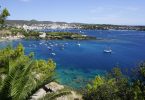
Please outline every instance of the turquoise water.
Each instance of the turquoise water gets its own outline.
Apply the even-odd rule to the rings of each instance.
[[[115,66],[119,66],[124,70],[133,68],[141,61],[145,60],[145,32],[135,31],[117,31],[87,30],[54,30],[57,31],[64,31],[77,32],[81,32],[81,34],[84,34],[106,39],[104,40],[106,41],[88,40],[83,41],[67,40],[64,41],[60,40],[47,41],[41,40],[19,40],[3,42],[0,43],[0,47],[4,47],[8,44],[15,46],[20,42],[24,45],[25,49],[25,53],[28,54],[31,52],[35,52],[35,58],[38,59],[46,59],[52,58],[57,64],[57,77],[59,82],[63,84],[71,86],[75,88],[81,87],[87,85],[85,84],[97,75],[102,75],[113,68]],[[107,47],[111,47],[112,51],[112,53],[111,54],[107,54],[102,51]],[[77,45],[78,41],[80,44],[80,46]],[[52,50],[48,49],[52,47]],[[51,54],[53,53],[57,54],[55,55]],[[49,31],[53,31],[51,30],[46,30]]]

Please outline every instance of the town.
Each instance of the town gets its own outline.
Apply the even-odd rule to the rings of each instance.
[[[119,25],[103,24],[93,24],[77,23],[72,23],[60,22],[44,21],[40,21],[32,20],[28,21],[24,20],[7,20],[6,23],[6,25],[11,26],[18,28],[22,28],[26,30],[38,30],[53,29],[79,29],[94,30],[94,29],[99,30],[130,30],[145,31],[145,26],[129,25]]]

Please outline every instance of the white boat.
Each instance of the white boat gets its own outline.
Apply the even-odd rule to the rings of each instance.
[[[46,47],[50,50],[52,50],[52,48],[50,47]]]
[[[82,44],[78,43],[76,44],[79,46]]]
[[[50,53],[54,56],[57,54],[54,53]]]
[[[52,47],[55,45],[50,45]]]
[[[106,49],[105,48],[104,53],[112,53],[112,50],[110,49]]]

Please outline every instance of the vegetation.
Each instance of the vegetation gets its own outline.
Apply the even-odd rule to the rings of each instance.
[[[53,100],[57,98],[57,97],[61,97],[63,95],[67,95],[71,94],[70,90],[66,89],[61,89],[63,90],[60,90],[55,93],[53,92],[45,95],[42,99],[43,100]]]
[[[50,38],[55,39],[64,39],[77,40],[82,40],[93,39],[97,39],[95,37],[87,36],[76,33],[66,32],[49,32],[51,33],[47,33],[47,38],[50,39],[48,38],[52,39]]]
[[[90,24],[82,24],[81,27],[82,29],[89,30],[87,29],[92,30],[96,30],[94,29],[101,30],[107,30],[104,26],[106,25],[102,25]]]
[[[29,31],[29,32],[24,34],[24,36],[28,39],[41,39],[56,40],[67,40],[65,39],[70,40],[84,40],[97,39],[95,37],[87,36],[76,33],[66,32],[48,32],[46,33],[46,37],[44,38],[39,37],[39,35],[43,34],[42,33],[34,31]]]
[[[40,35],[44,33],[36,31],[28,30],[27,31],[22,28],[8,27],[6,27],[4,28],[0,31],[0,35],[1,37],[14,36],[18,36],[20,35],[25,37],[25,39],[39,39],[54,40],[95,40],[96,38],[97,37],[88,36],[77,33],[65,32],[48,32],[47,31],[46,36],[45,38],[41,38]]]
[[[9,27],[4,27],[6,28],[2,28],[2,30],[0,32],[0,37],[14,36],[22,35],[26,33],[26,31],[25,30],[21,28]]]
[[[107,74],[107,76],[106,77],[96,76],[96,78],[89,84],[87,86],[83,95],[84,100],[145,100],[145,63],[142,63],[139,67],[138,69],[134,78],[130,80],[124,75],[122,73],[120,69],[118,68],[114,68],[111,73]]]
[[[5,21],[8,16],[10,16],[10,15],[9,11],[5,8],[0,12],[0,27],[3,26]]]
[[[93,39],[96,39],[94,37],[84,36],[80,34],[76,33],[64,32],[49,32],[51,33],[47,33],[47,38],[49,38],[53,37],[55,39],[66,39],[79,40]]]
[[[111,30],[109,29],[118,30],[134,30],[141,31],[145,31],[145,26],[133,26],[121,25],[117,25],[103,24],[80,24],[79,27],[80,25],[81,29],[90,30]]]
[[[53,81],[54,81],[55,69],[56,65],[50,58],[47,62],[44,60],[34,60],[33,58],[34,54],[32,53],[28,55],[25,55],[23,46],[20,43],[15,49],[10,46],[9,46],[4,49],[0,50],[0,98],[3,100],[25,100],[29,98],[37,91],[45,85]],[[61,91],[60,95],[59,92],[55,95],[56,97],[59,96],[63,95],[66,93],[68,93],[68,91]],[[53,98],[53,96],[50,97]]]

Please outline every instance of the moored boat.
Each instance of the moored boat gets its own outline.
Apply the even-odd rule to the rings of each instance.
[[[105,48],[104,53],[112,53],[112,50],[110,49],[106,49]]]

